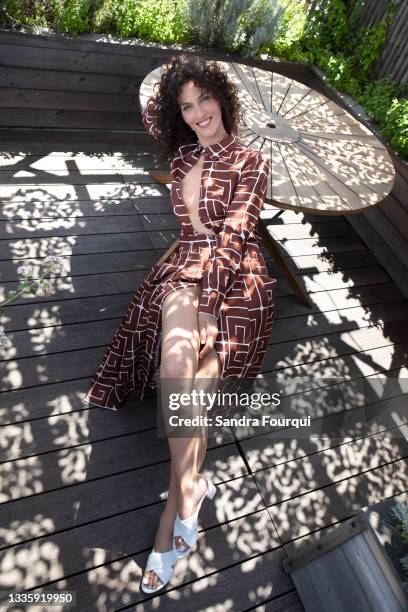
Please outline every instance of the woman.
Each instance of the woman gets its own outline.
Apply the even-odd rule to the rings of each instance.
[[[259,247],[261,239],[256,227],[264,200],[269,169],[268,161],[260,151],[245,146],[237,137],[240,110],[238,92],[218,64],[180,55],[170,60],[161,76],[158,93],[150,98],[142,116],[145,127],[160,145],[160,161],[171,160],[171,202],[181,231],[178,248],[165,263],[156,264],[140,285],[91,383],[85,402],[116,410],[132,392],[143,400],[146,388],[157,389],[156,374],[159,368],[161,388],[175,380],[182,386],[182,381],[207,384],[228,378],[244,379],[254,378],[260,373],[275,312],[274,301],[276,280],[268,276],[264,259]],[[157,592],[171,577],[176,558],[188,555],[196,543],[198,511],[205,496],[212,497],[215,491],[214,485],[199,473],[206,452],[207,433],[204,429],[199,437],[168,437],[171,456],[170,482],[167,500],[141,585],[143,592]]]

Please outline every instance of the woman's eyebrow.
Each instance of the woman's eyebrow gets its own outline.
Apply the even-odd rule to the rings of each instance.
[[[197,98],[199,99],[201,98],[209,92],[205,91]],[[183,106],[190,104],[190,102],[181,102],[180,105]]]

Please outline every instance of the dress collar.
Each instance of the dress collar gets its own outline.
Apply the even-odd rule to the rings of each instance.
[[[237,137],[233,134],[227,134],[222,140],[214,144],[204,147],[199,142],[181,146],[179,149],[180,156],[183,159],[190,155],[200,155],[204,152],[208,156],[220,157],[225,153],[227,153],[237,145]]]

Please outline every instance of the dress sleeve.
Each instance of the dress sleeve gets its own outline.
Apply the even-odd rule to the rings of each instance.
[[[225,297],[232,285],[241,267],[243,247],[248,238],[257,225],[264,202],[269,170],[269,161],[260,152],[253,152],[243,166],[239,180],[228,208],[223,226],[217,236],[214,250],[205,268],[201,282],[202,290],[198,311],[218,318],[220,308]]]
[[[148,99],[147,105],[142,113],[142,121],[145,127],[148,132],[153,138],[158,139],[160,135],[160,131],[156,128],[157,106],[157,102],[155,97],[151,95]]]

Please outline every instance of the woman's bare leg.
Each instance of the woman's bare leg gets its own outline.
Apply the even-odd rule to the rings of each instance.
[[[160,372],[163,397],[167,397],[165,388],[167,379],[176,379],[181,383],[184,378],[186,382],[186,390],[198,378],[206,379],[217,378],[220,372],[219,358],[215,350],[211,350],[202,360],[198,360],[199,346],[199,338],[197,318],[197,310],[201,286],[192,286],[172,292],[164,302],[162,313],[162,358]],[[199,501],[205,493],[206,483],[204,479],[197,476],[204,459],[207,445],[207,430],[203,437],[189,438],[168,437],[168,441],[171,455],[170,480],[168,496],[154,542],[154,550],[162,552],[172,549],[173,528],[177,510],[181,519],[192,515]],[[161,582],[154,571],[145,572],[150,587],[158,586]],[[180,543],[185,544],[182,538]],[[180,550],[186,549],[180,546]]]
[[[194,387],[197,391],[201,390],[207,393],[215,393],[218,387],[218,382],[221,372],[221,368],[218,355],[215,349],[212,349],[199,363],[198,369],[194,381]],[[200,470],[206,454],[208,437],[208,428],[204,425],[200,427],[198,440],[197,463],[197,468],[196,475]],[[179,512],[180,518],[186,518],[192,515],[196,508],[197,503],[202,497],[206,490],[206,481],[201,477],[201,486],[198,498],[195,502],[193,508],[189,508],[185,516]],[[190,548],[180,535],[175,543],[176,547],[179,551],[184,552]],[[208,412],[204,410],[204,416]]]

